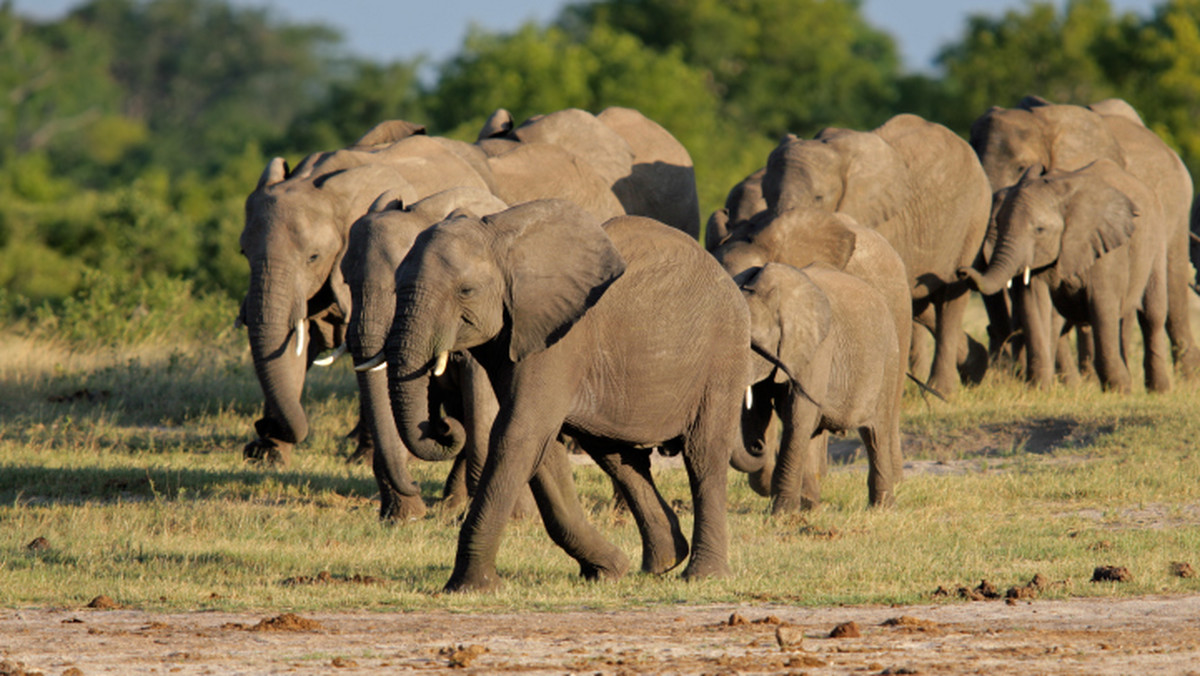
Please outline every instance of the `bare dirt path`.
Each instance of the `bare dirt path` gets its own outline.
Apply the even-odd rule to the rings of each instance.
[[[453,671],[470,674],[852,674],[1200,674],[1200,595],[1168,597],[967,603],[894,607],[805,608],[757,605],[684,606],[643,610],[505,614],[417,613],[328,613],[274,614],[199,612],[165,614],[126,610],[52,609],[0,610],[0,674],[124,674],[135,673],[232,674],[403,673]],[[832,629],[853,621],[860,636],[829,638]]]

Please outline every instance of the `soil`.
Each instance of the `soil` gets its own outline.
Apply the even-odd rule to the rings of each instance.
[[[88,608],[0,610],[0,674],[235,673],[343,674],[454,671],[465,674],[964,674],[1122,674],[1139,673],[1200,674],[1200,595],[1121,599],[1017,600],[894,607],[875,606],[812,608],[772,605],[723,605],[663,607],[644,610],[505,614],[326,612],[269,614],[213,612],[163,613]]]

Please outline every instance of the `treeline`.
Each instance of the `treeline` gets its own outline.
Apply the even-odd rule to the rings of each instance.
[[[156,285],[184,285],[198,293],[241,297],[248,274],[238,248],[243,202],[269,157],[283,154],[293,165],[306,153],[346,145],[381,119],[400,118],[426,123],[432,132],[472,140],[484,118],[497,107],[507,107],[517,119],[570,106],[596,111],[610,105],[634,106],[672,131],[694,155],[704,214],[720,204],[728,187],[759,166],[781,133],[809,136],[825,126],[872,128],[898,112],[914,112],[966,134],[972,120],[992,105],[1010,106],[1029,93],[1057,102],[1084,104],[1112,96],[1127,98],[1198,174],[1200,161],[1200,0],[1165,0],[1148,15],[1117,14],[1107,0],[1029,3],[1002,15],[972,16],[958,39],[942,49],[937,76],[904,72],[893,36],[866,21],[857,0],[579,0],[548,25],[529,24],[509,34],[474,30],[447,63],[381,62],[349,57],[340,35],[324,26],[290,23],[265,10],[235,8],[219,0],[92,0],[52,23],[32,21],[0,3],[0,310],[9,319],[74,306],[100,286],[113,299]]]

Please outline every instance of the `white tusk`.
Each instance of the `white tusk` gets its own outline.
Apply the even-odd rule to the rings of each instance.
[[[324,367],[332,364],[339,358],[347,352],[347,348],[344,342],[343,344],[339,346],[330,354],[324,357],[314,360],[313,364],[315,365]]]
[[[745,400],[745,405],[747,410],[751,410],[753,402],[752,390],[752,386],[748,386],[746,389]]]
[[[449,355],[448,351],[443,351],[438,356],[433,374],[435,377],[443,375],[446,369],[448,363]]]
[[[1027,286],[1030,283],[1031,271],[1027,265],[1024,270],[1024,282]]]
[[[1012,289],[1013,282],[1012,279],[1007,280],[1006,288],[1010,290]]]
[[[355,365],[354,370],[357,372],[373,372],[385,368],[387,364],[385,353],[382,351],[370,359],[360,364]]]
[[[305,320],[299,320],[296,327],[297,339],[296,356],[302,356],[305,345],[305,330],[304,328]]]

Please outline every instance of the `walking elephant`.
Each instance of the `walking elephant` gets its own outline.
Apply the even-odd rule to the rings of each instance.
[[[905,113],[868,132],[828,128],[809,141],[788,134],[769,156],[761,191],[770,211],[779,213],[802,206],[844,214],[884,236],[903,260],[908,275],[913,317],[924,319],[932,306],[936,344],[929,385],[946,394],[956,391],[959,381],[959,362],[969,357],[974,361],[962,364],[963,373],[974,379],[987,367],[981,348],[967,352],[962,324],[969,289],[955,276],[959,268],[976,263],[987,226],[991,202],[989,184],[970,146],[947,128]]]
[[[451,187],[491,188],[484,154],[468,143],[426,136],[422,127],[397,120],[379,125],[349,148],[309,155],[291,172],[282,157],[271,160],[246,202],[244,228],[239,241],[250,266],[249,286],[238,320],[247,327],[255,370],[264,395],[264,414],[255,424],[257,437],[245,446],[244,457],[287,464],[292,447],[307,436],[308,422],[300,400],[306,371],[320,352],[341,345],[351,308],[350,292],[339,267],[351,225],[384,190],[398,190],[407,203]],[[369,455],[371,442],[360,424],[358,456]]]
[[[777,214],[765,211],[739,224],[712,253],[739,284],[754,275],[764,266],[775,262],[801,269],[816,263],[851,275],[864,282],[882,299],[891,323],[889,329],[902,355],[908,355],[912,335],[911,298],[906,270],[896,251],[882,235],[859,225],[847,215],[813,208],[799,207]],[[753,431],[746,440],[746,447],[764,458],[764,469],[750,471],[750,486],[764,495],[776,495],[771,473],[778,446],[778,434],[768,419],[775,409],[761,404],[743,415],[743,427]],[[895,453],[878,466],[882,484],[893,485],[901,480],[903,462],[900,445],[885,445],[884,452]],[[893,372],[886,385],[897,402],[903,394],[905,371]],[[805,482],[815,482],[817,477],[808,475],[810,464],[798,465]]]
[[[871,506],[891,506],[894,501],[894,487],[900,471],[900,391],[893,385],[904,376],[903,364],[887,301],[876,289],[859,278],[816,263],[801,270],[779,262],[753,269],[740,285],[750,311],[752,341],[778,356],[790,373],[786,375],[767,360],[757,358],[751,407],[758,412],[747,419],[764,421],[772,408],[783,421],[783,435],[778,460],[766,456],[758,461],[767,465],[773,513],[814,508],[820,501],[819,479],[826,455],[828,431],[858,431],[869,458],[868,495]],[[759,437],[767,430],[761,425],[749,433]],[[758,470],[753,466],[738,469]]]
[[[397,273],[397,313],[386,349],[392,406],[403,440],[422,455],[429,441],[442,447],[425,459],[455,452],[461,444],[462,424],[449,418],[433,419],[423,380],[430,369],[439,370],[452,351],[467,350],[485,369],[497,393],[500,409],[491,435],[486,463],[460,534],[454,569],[446,590],[488,589],[498,583],[495,562],[503,528],[520,487],[530,484],[550,537],[579,563],[584,577],[619,577],[628,567],[628,559],[588,524],[577,497],[561,436],[570,435],[613,479],[636,519],[643,543],[643,571],[665,573],[689,555],[676,515],[657,491],[650,473],[650,448],[682,453],[691,485],[695,519],[690,557],[683,576],[696,577],[727,574],[726,478],[731,452],[739,445],[738,420],[743,393],[750,383],[749,313],[733,281],[693,238],[649,219],[625,216],[604,223],[567,200],[543,200],[522,204],[483,219],[459,213],[421,233]]]
[[[1187,308],[1191,276],[1188,253],[1188,224],[1193,192],[1192,179],[1178,155],[1153,132],[1146,128],[1135,110],[1127,103],[1118,99],[1105,100],[1088,107],[1054,104],[1037,97],[1026,97],[1014,108],[993,107],[973,123],[970,138],[994,191],[1012,186],[1030,166],[1040,165],[1051,171],[1073,171],[1099,160],[1109,160],[1123,168],[1152,190],[1161,206],[1162,229],[1167,240],[1167,328],[1176,364],[1185,376],[1200,372],[1200,356],[1191,327]]]
[[[1021,300],[1021,319],[1027,333],[1028,377],[1040,386],[1052,383],[1054,375],[1054,346],[1063,328],[1052,321],[1052,306],[1069,323],[1089,324],[1094,331],[1096,371],[1106,389],[1130,391],[1130,377],[1126,362],[1132,341],[1132,325],[1135,314],[1143,334],[1146,389],[1161,392],[1171,389],[1169,345],[1164,326],[1167,313],[1167,239],[1157,197],[1148,186],[1110,160],[1101,160],[1075,171],[1044,173],[1039,165],[1029,168],[1014,187],[1005,189],[996,217],[996,242],[991,261],[985,270],[964,269],[961,274],[984,293],[995,293],[1011,282]]]
[[[484,215],[507,209],[507,205],[485,189],[453,187],[406,206],[394,191],[385,192],[350,229],[346,253],[341,262],[342,274],[350,290],[353,307],[347,329],[346,344],[356,366],[363,416],[363,422],[375,443],[373,467],[381,498],[380,518],[402,520],[421,518],[427,508],[407,468],[407,449],[403,446],[393,419],[381,357],[396,308],[395,273],[419,233],[459,208]],[[470,473],[477,477],[497,406],[486,373],[466,354],[457,354],[445,373],[430,377],[428,385],[435,394],[431,399],[435,405],[453,411],[466,427],[463,451],[458,455],[443,492],[443,501],[451,505],[466,504]]]

